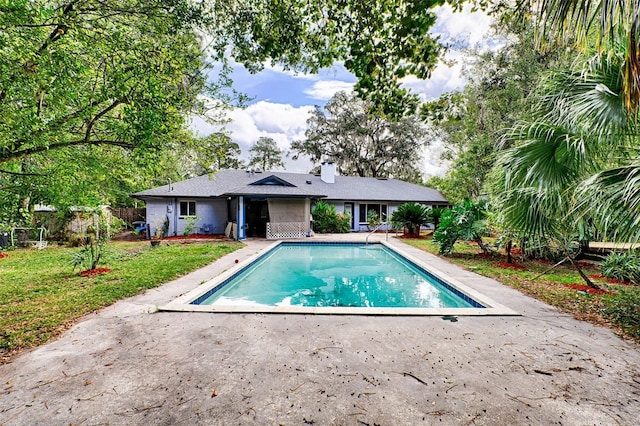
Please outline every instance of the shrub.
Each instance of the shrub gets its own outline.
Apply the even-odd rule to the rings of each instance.
[[[434,207],[430,210],[429,214],[430,218],[430,221],[434,226],[436,228],[439,226],[441,215],[448,209],[444,207]]]
[[[348,233],[350,230],[351,219],[349,214],[338,214],[334,205],[322,201],[318,201],[314,207],[312,213],[314,221],[314,231],[320,233]]]
[[[373,210],[369,210],[367,213],[367,225],[369,230],[373,230],[377,227],[382,224],[382,221],[377,211]]]
[[[488,227],[485,219],[487,215],[487,203],[482,201],[475,203],[469,201],[465,201],[443,212],[440,218],[440,224],[434,233],[433,240],[439,247],[440,254],[452,253],[455,242],[459,239],[475,241],[484,252],[488,254],[488,250],[481,237],[486,234]]]
[[[94,223],[87,228],[87,234],[78,238],[82,243],[82,249],[72,254],[71,263],[74,271],[78,267],[85,267],[89,270],[93,270],[97,268],[98,264],[102,260],[105,253],[105,243],[110,240],[110,236],[109,232],[110,226],[108,219],[103,214],[101,210],[96,210],[93,214]]]
[[[190,216],[185,219],[185,222],[183,230],[183,236],[189,236],[196,228],[197,227],[196,222],[202,219],[200,217]],[[165,235],[168,234],[168,224],[165,231],[164,230]]]
[[[338,213],[337,215],[336,228],[336,232],[341,233],[349,233],[351,230],[351,215],[348,213]]]
[[[618,253],[612,252],[606,258],[601,267],[601,273],[606,277],[636,283],[640,283],[640,257],[634,252]]]

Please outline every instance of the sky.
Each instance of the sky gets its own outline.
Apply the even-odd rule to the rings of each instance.
[[[293,141],[303,139],[307,126],[306,122],[315,105],[322,106],[339,90],[350,91],[356,80],[339,62],[333,67],[325,69],[314,75],[296,74],[281,68],[268,66],[258,74],[251,74],[238,64],[234,64],[232,77],[235,89],[247,95],[252,99],[244,109],[235,108],[228,113],[229,123],[225,126],[231,137],[242,149],[241,159],[249,159],[249,148],[261,137],[271,137],[286,153]],[[444,93],[462,88],[465,83],[462,71],[465,60],[464,49],[469,47],[496,48],[496,41],[489,38],[491,19],[480,12],[471,13],[468,7],[460,13],[454,13],[449,5],[435,8],[438,19],[431,32],[441,37],[442,41],[455,47],[448,50],[444,59],[433,72],[430,80],[419,80],[413,76],[404,79],[404,85],[410,88],[424,100],[432,100]],[[438,159],[443,146],[437,141],[433,141],[423,154],[423,176],[443,175],[448,165]],[[285,171],[307,173],[314,167],[303,155],[296,160],[285,158]],[[202,137],[220,129],[200,118],[193,118],[191,126]]]

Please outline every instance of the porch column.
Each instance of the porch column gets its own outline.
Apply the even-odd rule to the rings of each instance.
[[[238,196],[238,201],[237,224],[237,232],[238,240],[244,240],[246,237],[245,222],[245,218],[244,197],[242,196]]]

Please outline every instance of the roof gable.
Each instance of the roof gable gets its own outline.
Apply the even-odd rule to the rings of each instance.
[[[294,185],[281,178],[274,175],[269,176],[249,184],[254,186],[265,185],[279,186],[290,187],[297,187]]]

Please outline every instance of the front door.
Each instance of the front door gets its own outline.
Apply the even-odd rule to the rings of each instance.
[[[345,203],[344,206],[344,210],[345,214],[349,214],[351,223],[350,224],[350,229],[353,230],[354,228],[354,204],[352,203]]]

